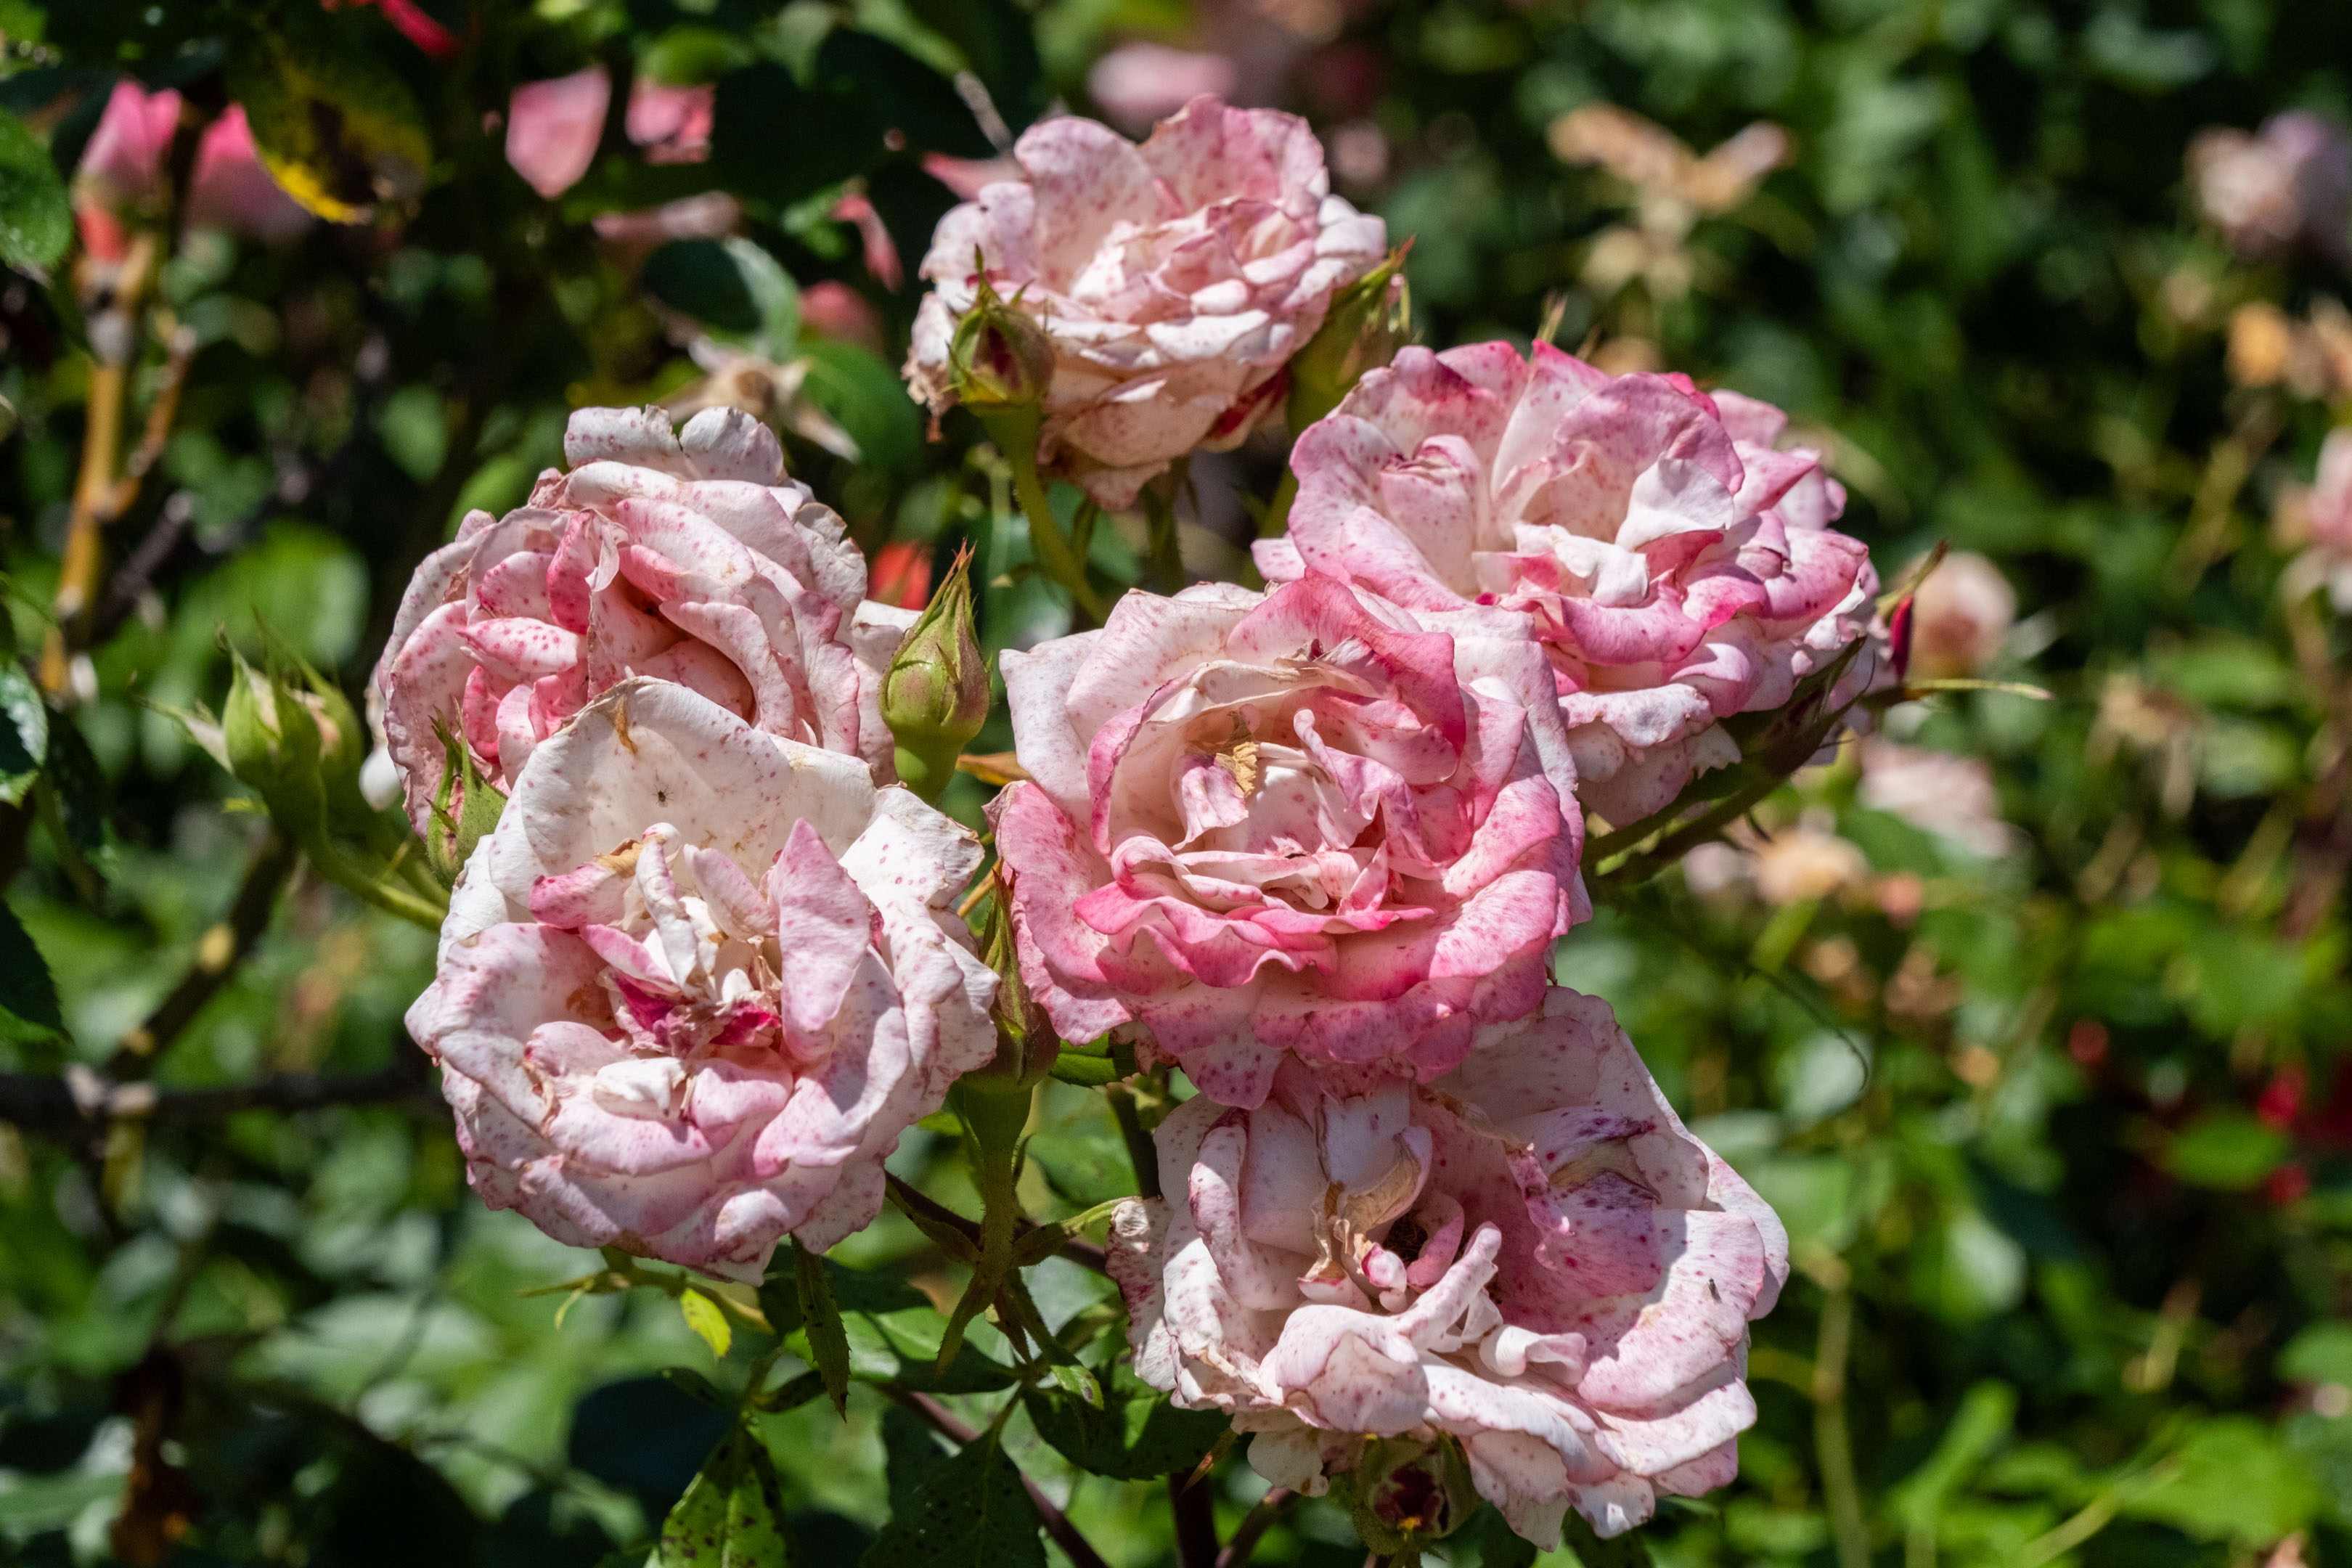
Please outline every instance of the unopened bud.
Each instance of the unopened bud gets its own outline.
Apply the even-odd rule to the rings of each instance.
[[[497,826],[508,798],[486,779],[476,765],[469,746],[436,722],[445,752],[445,769],[432,805],[425,844],[429,864],[446,884],[453,885],[482,839]]]
[[[1286,416],[1294,435],[1330,413],[1366,372],[1387,364],[1410,334],[1410,310],[1402,273],[1407,246],[1391,251],[1381,265],[1332,296],[1322,326],[1289,361],[1290,387]]]
[[[1038,404],[1052,380],[1055,359],[1050,339],[1027,313],[997,295],[982,277],[975,304],[959,323],[950,348],[948,377],[958,401],[980,414]]]
[[[220,728],[226,760],[235,776],[260,797],[275,821],[297,842],[309,842],[323,833],[328,817],[327,794],[321,772],[325,758],[344,742],[331,717],[322,717],[321,708],[304,700],[314,695],[290,688],[236,656],[230,688],[223,709]]]
[[[958,758],[987,720],[991,703],[990,679],[975,635],[967,549],[960,554],[941,585],[902,643],[883,679],[880,711],[895,735],[899,778],[927,801],[935,801],[954,773]]]

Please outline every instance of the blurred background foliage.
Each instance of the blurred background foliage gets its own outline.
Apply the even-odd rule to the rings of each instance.
[[[2352,1016],[2342,891],[2352,848],[2352,665],[2314,570],[2315,454],[2352,384],[2340,124],[2352,106],[2352,9],[2323,0],[2,0],[0,386],[0,546],[14,659],[0,681],[0,1558],[32,1562],[590,1564],[648,1537],[725,1423],[658,1367],[711,1361],[667,1297],[525,1295],[597,1266],[469,1197],[447,1123],[398,1017],[430,973],[430,939],[320,881],[172,715],[222,698],[231,655],[301,657],[359,693],[412,565],[472,508],[519,504],[582,403],[751,407],[875,557],[876,594],[914,603],[961,542],[976,540],[990,649],[1061,631],[994,458],[961,414],[932,433],[897,380],[929,231],[970,169],[1057,104],[1139,131],[1196,89],[1299,110],[1325,133],[1338,188],[1405,235],[1422,342],[1549,334],[1614,368],[1664,367],[1779,402],[1832,456],[1885,577],[1948,541],[1917,615],[1924,672],[2015,683],[1908,706],[1655,884],[1615,891],[1559,951],[1559,979],[1611,998],[1675,1102],[1785,1215],[1802,1277],[1758,1331],[1740,1482],[1581,1561],[1607,1564],[2352,1563]],[[852,1562],[944,1451],[865,1392],[764,1419],[803,1563]],[[1023,1183],[1034,1215],[1066,1215],[1132,1185],[1101,1098],[1049,1083]],[[1173,1560],[1166,1493],[1075,1473],[1023,1414],[1007,1449],[1120,1568]],[[1230,576],[1283,452],[1272,436],[1196,466],[1181,542],[1195,574]],[[232,102],[319,222],[257,195],[195,211],[197,139]],[[84,165],[102,110],[122,80],[182,95],[145,187],[100,187]],[[835,1253],[950,1299],[951,1266],[890,1215]],[[1309,1504],[1275,1526],[1256,1561],[1354,1564],[1344,1514]],[[937,1339],[936,1312],[902,1290],[852,1316],[861,1356]],[[973,1207],[952,1140],[916,1133],[892,1168]],[[1057,1324],[1096,1309],[1101,1282],[1056,1261],[1035,1288]],[[1113,519],[1091,541],[1107,577],[1136,579],[1144,525]],[[1229,1454],[1209,1479],[1228,1529],[1263,1487]],[[53,170],[83,210],[78,244],[37,198]],[[1499,1535],[1475,1532],[1452,1559],[1524,1563]],[[76,496],[93,443],[113,489]]]

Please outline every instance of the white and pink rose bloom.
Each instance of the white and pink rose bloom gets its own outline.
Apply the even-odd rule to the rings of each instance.
[[[1832,529],[1845,499],[1812,449],[1780,447],[1786,419],[1778,409],[1731,392],[1704,393],[1678,374],[1610,374],[1543,343],[1524,359],[1508,342],[1489,342],[1436,353],[1416,347],[1363,378],[1332,415],[1303,433],[1291,458],[1300,485],[1286,538],[1259,543],[1256,557],[1269,582],[1328,573],[1419,614],[1491,605],[1530,616],[1551,668],[1586,806],[1620,826],[1667,806],[1695,774],[1740,756],[1721,720],[1787,704],[1799,680],[1825,667],[1867,631],[1876,581],[1863,544]]]
[[[938,413],[955,400],[949,353],[958,322],[978,302],[981,281],[1032,316],[1051,343],[1055,366],[1042,403],[1041,461],[1113,510],[1131,504],[1140,486],[1191,450],[1235,447],[1282,397],[1284,365],[1320,328],[1334,292],[1381,264],[1386,250],[1385,225],[1331,195],[1322,149],[1304,120],[1274,110],[1241,110],[1202,96],[1160,124],[1140,146],[1095,121],[1064,116],[1030,128],[1013,149],[1020,177],[993,181],[942,218],[920,272],[937,286],[919,309],[907,373],[912,393]]]
[[[1241,1110],[1200,1097],[1175,1109],[1155,1131],[1163,1198],[1128,1200],[1112,1221],[1110,1264],[1128,1302],[1138,1375],[1187,1408],[1223,1408],[1252,1439],[1248,1462],[1271,1482],[1315,1494],[1352,1464],[1365,1436],[1458,1440],[1476,1488],[1522,1536],[1549,1547],[1570,1506],[1608,1537],[1648,1520],[1659,1495],[1697,1496],[1737,1474],[1737,1436],[1757,1414],[1744,1378],[1748,1321],[1771,1309],[1788,1272],[1786,1233],[1765,1203],[1680,1123],[1601,1001],[1553,988],[1531,1017],[1488,1032],[1452,1073],[1426,1086],[1396,1079],[1347,1092],[1289,1063],[1264,1103]]]
[[[881,783],[891,779],[892,739],[878,712],[880,681],[911,615],[863,601],[866,566],[838,516],[782,474],[782,447],[772,431],[738,409],[707,409],[675,434],[662,409],[583,409],[572,415],[564,442],[571,470],[543,473],[528,505],[500,517],[470,513],[454,542],[425,559],[407,589],[376,675],[384,744],[404,782],[409,818],[424,835],[446,764],[443,733],[468,747],[483,776],[509,790],[534,750],[594,696],[635,675],[678,682],[765,732],[862,758]]]
[[[1024,983],[1064,1038],[1083,1042],[1130,1026],[1145,1059],[1174,1059],[1206,1096],[1244,1107],[1263,1100],[1286,1054],[1297,1053],[1342,1081],[1398,1071],[1427,1081],[1458,1064],[1479,1026],[1522,1016],[1540,1002],[1553,940],[1589,912],[1578,870],[1582,835],[1572,768],[1549,670],[1525,616],[1473,606],[1411,613],[1316,574],[1270,595],[1205,584],[1170,598],[1129,593],[1101,628],[1002,656],[1020,762],[1030,774],[992,805]]]
[[[898,787],[877,788],[862,761],[764,732],[682,685],[633,679],[604,693],[533,752],[496,827],[464,869],[444,929],[437,978],[407,1015],[410,1035],[438,1061],[473,1184],[491,1207],[517,1209],[558,1240],[665,1259],[728,1279],[758,1279],[778,1238],[789,1232],[817,1252],[872,1221],[885,1196],[884,1161],[907,1126],[940,1107],[953,1079],[992,1059],[996,981],[948,908],[982,858],[973,835]]]

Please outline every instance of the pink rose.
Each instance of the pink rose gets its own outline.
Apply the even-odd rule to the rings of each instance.
[[[86,248],[100,260],[121,259],[126,245],[125,222],[157,216],[165,199],[165,164],[184,105],[180,95],[169,89],[150,94],[129,79],[116,83],[77,169],[74,195],[77,220]],[[259,160],[244,110],[234,103],[203,130],[191,174],[185,216],[190,227],[213,227],[269,242],[289,239],[302,232],[312,219],[279,185]]]
[[[1328,572],[1418,612],[1489,603],[1532,616],[1552,668],[1586,805],[1621,826],[1666,806],[1696,773],[1738,760],[1738,749],[1718,720],[1786,704],[1798,679],[1825,664],[1865,631],[1874,582],[1863,544],[1830,529],[1845,499],[1813,451],[1775,449],[1786,419],[1776,408],[1732,393],[1705,394],[1679,376],[1639,373],[1614,377],[1540,342],[1526,361],[1505,342],[1435,353],[1412,348],[1363,378],[1334,414],[1301,435],[1291,461],[1301,483],[1286,539],[1258,544],[1257,560],[1269,581]]]
[[[790,1231],[816,1251],[872,1221],[884,1197],[883,1163],[906,1126],[940,1107],[952,1079],[990,1060],[996,1046],[989,1012],[997,982],[945,909],[981,858],[973,836],[899,787],[877,790],[860,762],[761,732],[682,686],[638,679],[606,692],[534,752],[498,826],[465,868],[443,934],[437,979],[407,1014],[410,1035],[439,1062],[472,1183],[492,1207],[515,1207],[559,1241],[615,1247],[730,1278],[757,1280],[778,1237]]]
[[[1111,120],[1125,127],[1142,129],[1185,108],[1196,97],[1225,98],[1234,92],[1239,81],[1234,61],[1221,54],[1183,50],[1144,40],[1131,40],[1111,48],[1090,67],[1087,79],[1087,92]]]
[[[1287,1065],[1265,1104],[1244,1111],[1197,1098],[1176,1108],[1155,1131],[1164,1199],[1128,1199],[1112,1221],[1111,1267],[1127,1300],[1138,1375],[1189,1408],[1223,1408],[1252,1439],[1249,1463],[1273,1483],[1318,1494],[1330,1473],[1352,1465],[1361,1436],[1460,1439],[1476,1488],[1522,1536],[1549,1546],[1570,1505],[1609,1537],[1648,1520],[1658,1494],[1697,1496],[1734,1479],[1738,1434],[1755,1420],[1744,1376],[1748,1321],[1769,1310],[1788,1273],[1786,1233],[1766,1204],[1678,1121],[1603,1002],[1554,987],[1537,1016],[1490,1032],[1453,1073],[1426,1087],[1391,1080],[1349,1096]]]
[[[1160,125],[1140,147],[1097,122],[1073,117],[1046,121],[1024,133],[1013,153],[1024,177],[991,184],[942,218],[920,272],[938,285],[919,310],[907,373],[915,395],[940,411],[954,400],[946,362],[956,322],[976,301],[975,254],[995,291],[1034,315],[1055,350],[1039,455],[1114,510],[1131,504],[1140,485],[1192,449],[1234,447],[1282,394],[1281,369],[1321,325],[1332,292],[1378,264],[1385,250],[1385,226],[1330,194],[1321,148],[1304,121],[1277,111],[1236,110],[1204,96]]]
[[[509,163],[541,196],[552,200],[584,176],[593,162],[611,101],[611,79],[605,68],[598,64],[563,77],[520,83],[513,89],[508,110],[505,150]]]
[[[878,713],[880,679],[910,616],[862,603],[866,567],[837,515],[782,474],[782,448],[773,432],[737,409],[708,409],[673,437],[667,414],[654,409],[583,409],[572,414],[564,446],[573,469],[543,473],[528,505],[498,519],[471,512],[453,542],[425,560],[406,592],[378,670],[384,743],[404,780],[409,817],[423,834],[446,760],[437,727],[467,744],[485,776],[508,788],[535,748],[593,697],[635,674],[680,682],[768,732],[864,758],[879,780],[890,779],[891,738]]]
[[[1013,784],[992,805],[1025,983],[1065,1038],[1088,1041],[1126,1024],[1142,1026],[1145,1053],[1179,1061],[1204,1094],[1244,1107],[1261,1102],[1286,1050],[1342,1077],[1401,1070],[1428,1079],[1455,1066],[1480,1024],[1520,1016],[1540,998],[1552,941],[1588,912],[1578,871],[1582,826],[1548,670],[1522,617],[1482,609],[1414,616],[1315,575],[1267,595],[1207,584],[1166,599],[1130,592],[1101,628],[1002,656],[1019,758],[1034,782]]]

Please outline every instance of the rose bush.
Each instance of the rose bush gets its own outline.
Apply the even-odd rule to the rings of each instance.
[[[1408,348],[1391,367],[1368,374],[1333,415],[1302,434],[1291,460],[1300,486],[1286,538],[1258,543],[1258,562],[1268,581],[1292,581],[1309,570],[1339,576],[1417,612],[1491,604],[1531,615],[1552,668],[1586,805],[1619,826],[1666,806],[1696,773],[1736,760],[1739,751],[1718,720],[1786,704],[1799,679],[1822,667],[1866,631],[1876,581],[1863,544],[1831,529],[1845,497],[1810,448],[1778,449],[1786,419],[1776,408],[1733,393],[1703,394],[1679,375],[1606,374],[1541,342],[1524,359],[1509,343],[1490,342],[1439,353]]]
[[[883,782],[890,778],[891,738],[877,710],[880,679],[910,615],[863,602],[866,565],[836,514],[782,474],[782,448],[773,432],[737,409],[707,409],[674,436],[665,412],[650,409],[582,409],[572,416],[564,444],[572,471],[543,473],[528,505],[499,518],[469,513],[454,542],[425,559],[408,587],[376,674],[383,742],[404,781],[410,820],[424,833],[446,767],[441,731],[468,746],[484,775],[508,788],[537,745],[590,699],[634,674],[678,681],[768,732],[863,757]]]
[[[1315,1493],[1351,1464],[1364,1436],[1458,1438],[1476,1488],[1523,1537],[1549,1546],[1570,1505],[1606,1537],[1647,1520],[1658,1495],[1699,1495],[1737,1473],[1736,1435],[1756,1417],[1743,1377],[1748,1321],[1769,1310],[1788,1273],[1786,1234],[1768,1206],[1675,1117],[1605,1003],[1553,987],[1534,1016],[1488,1032],[1452,1073],[1423,1087],[1395,1080],[1337,1094],[1297,1063],[1285,1066],[1268,1100],[1245,1110],[1195,1098],[1173,1110],[1155,1132],[1163,1199],[1129,1199],[1113,1219],[1111,1265],[1128,1302],[1138,1374],[1186,1407],[1225,1409],[1252,1438],[1249,1463],[1273,1483]]]
[[[1025,983],[1066,1038],[1088,1041],[1125,1024],[1143,1026],[1146,1053],[1179,1061],[1204,1094],[1246,1107],[1261,1101],[1286,1049],[1339,1070],[1393,1064],[1426,1079],[1458,1062],[1477,1024],[1521,1016],[1540,997],[1551,941],[1585,913],[1573,773],[1546,668],[1524,616],[1475,607],[1413,615],[1316,575],[1268,595],[1208,584],[1169,598],[1130,593],[1102,628],[1002,656],[1020,761],[1031,774],[993,805]]]
[[[1331,194],[1320,144],[1304,121],[1277,111],[1237,110],[1203,96],[1159,125],[1140,146],[1097,122],[1073,117],[1049,120],[1024,133],[1014,150],[1022,178],[994,181],[941,219],[920,272],[937,285],[917,315],[907,374],[913,394],[940,412],[955,399],[948,357],[957,321],[976,304],[981,279],[1034,318],[1055,352],[1051,384],[1044,392],[1040,457],[1114,510],[1132,503],[1139,486],[1192,449],[1234,447],[1280,398],[1282,366],[1319,328],[1333,292],[1379,264],[1386,248],[1385,226]]]
[[[900,787],[877,789],[861,761],[768,734],[681,685],[635,679],[615,686],[532,752],[496,831],[478,848],[454,895],[435,982],[406,1016],[411,1036],[438,1061],[473,1184],[492,1207],[517,1208],[559,1240],[667,1259],[724,1277],[757,1280],[778,1237],[790,1231],[817,1251],[872,1221],[884,1197],[882,1162],[911,1122],[939,1108],[953,1078],[992,1058],[994,979],[945,907],[979,864],[976,840]]]

